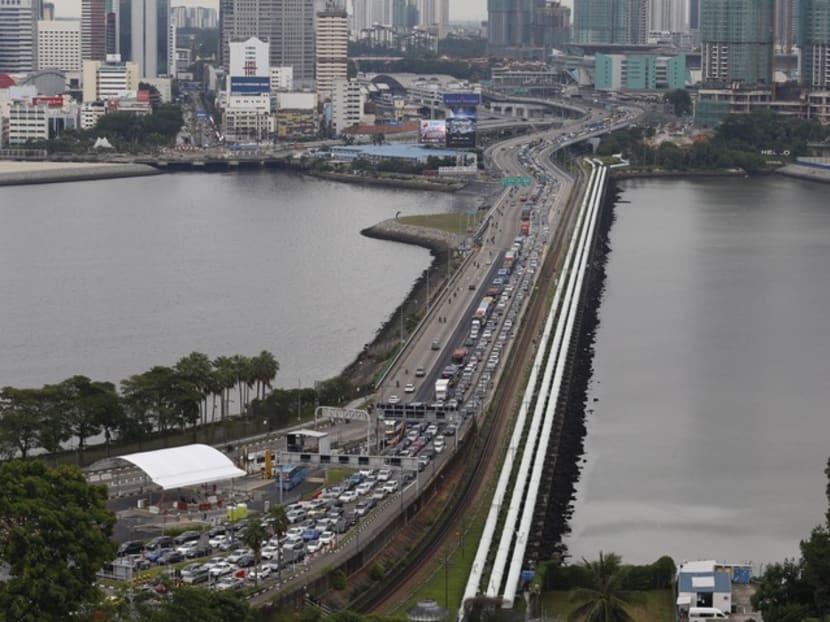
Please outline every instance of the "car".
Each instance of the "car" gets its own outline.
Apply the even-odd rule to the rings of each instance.
[[[319,538],[320,533],[321,532],[314,528],[309,528],[303,533],[302,538],[303,542],[308,542],[316,540]]]
[[[230,551],[237,547],[242,543],[237,540],[232,538],[222,543],[219,547],[220,550],[224,552],[226,551]]]
[[[383,488],[387,493],[391,494],[397,491],[398,487],[398,482],[395,480],[389,480],[384,483]]]
[[[440,350],[440,342],[437,340],[433,340],[432,344],[431,345],[431,350],[435,351]]]
[[[226,576],[214,585],[214,589],[221,591],[236,589],[240,587],[242,583],[242,579],[238,577],[232,576]]]
[[[199,546],[199,540],[189,541],[182,544],[176,547],[176,550],[180,552],[181,554],[185,555],[191,550]]]
[[[144,549],[144,543],[141,541],[135,540],[133,541],[127,541],[121,544],[118,549],[117,554],[118,557],[123,557],[128,555],[132,555],[141,553]]]
[[[176,563],[184,561],[185,557],[183,553],[177,550],[171,549],[167,549],[162,556],[158,558],[157,563],[160,565],[167,565]]]
[[[154,551],[159,551],[162,549],[168,549],[173,547],[173,538],[169,536],[158,536],[149,541],[144,548],[147,551],[153,552]]]
[[[400,401],[400,397],[394,394],[390,395],[387,401],[390,404],[398,404]]]
[[[250,554],[246,554],[239,558],[236,563],[237,567],[242,568],[246,568],[254,566],[256,561],[254,555]]]
[[[415,371],[415,376],[418,377],[424,377],[425,375],[425,368],[423,367],[417,367]]]
[[[360,496],[364,496],[370,493],[374,486],[374,483],[364,482],[357,486],[355,490]]]
[[[260,552],[260,557],[266,560],[270,560],[278,557],[279,553],[279,548],[277,545],[273,545],[269,544],[262,548]]]
[[[380,482],[384,482],[390,479],[392,472],[390,469],[382,469],[378,472],[377,479]]]
[[[189,584],[197,584],[209,581],[209,568],[203,565],[196,564],[181,570],[181,578],[184,583]]]
[[[407,383],[404,388],[405,393],[414,393],[415,389],[415,387],[413,383]]]
[[[227,575],[232,573],[237,569],[232,564],[225,561],[226,562],[221,562],[214,565],[210,568],[209,573],[211,577],[218,577]]]
[[[357,491],[352,490],[348,490],[350,491],[346,491],[337,498],[344,503],[351,503],[357,501],[358,497]]]
[[[259,578],[259,580],[267,578],[272,572],[271,565],[267,564],[262,564],[259,568],[255,568],[251,570],[248,574],[246,578],[250,581],[256,582]]]
[[[384,500],[388,493],[381,486],[373,491],[370,498],[375,500],[377,502]]]
[[[249,554],[250,552],[248,549],[244,548],[242,549],[238,549],[234,550],[231,554],[227,556],[226,561],[231,564],[235,564],[244,556]]]
[[[196,547],[190,548],[188,551],[184,553],[186,558],[192,559],[209,555],[212,553],[212,547],[204,544],[198,543]]]
[[[371,509],[370,503],[366,501],[362,501],[357,503],[354,511],[357,516],[365,516]]]
[[[323,547],[319,542],[319,540],[311,540],[306,545],[306,552],[309,554],[314,554],[321,550]]]
[[[173,545],[180,546],[188,542],[199,540],[201,536],[201,533],[197,531],[185,531],[178,535],[173,538]]]
[[[429,424],[426,430],[428,434],[433,436],[437,434],[438,430],[438,426],[434,423],[430,423],[432,424]]]
[[[229,539],[229,536],[223,533],[222,534],[218,534],[209,538],[209,543],[211,547],[217,548],[224,542]]]

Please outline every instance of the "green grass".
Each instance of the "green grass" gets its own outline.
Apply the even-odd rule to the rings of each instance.
[[[672,590],[649,590],[641,593],[645,601],[642,605],[632,607],[630,612],[635,622],[674,622],[675,619]],[[552,591],[543,593],[541,606],[544,615],[565,621],[576,606],[570,599],[570,591]]]
[[[398,221],[404,224],[437,229],[451,233],[462,235],[466,235],[470,228],[474,228],[478,223],[477,218],[461,213],[444,213],[438,214],[407,216],[400,217]]]

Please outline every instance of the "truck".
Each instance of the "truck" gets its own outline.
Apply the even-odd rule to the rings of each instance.
[[[466,358],[468,353],[468,348],[462,347],[454,350],[452,354],[452,361],[457,364],[462,364]]]
[[[449,387],[449,379],[437,379],[435,382],[435,401],[443,402],[447,399]]]
[[[493,299],[491,296],[487,296],[482,299],[479,305],[474,314],[474,318],[484,319],[488,316]]]

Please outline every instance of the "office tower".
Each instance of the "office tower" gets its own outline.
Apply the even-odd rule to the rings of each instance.
[[[804,87],[813,90],[826,90],[830,88],[830,0],[800,0],[798,20],[799,30],[798,43],[801,49],[801,82]]]
[[[37,25],[38,29],[38,48],[37,52],[38,64],[38,69],[58,69],[64,71],[81,72],[81,23],[77,20],[61,20],[59,21],[39,21]]]
[[[679,33],[688,32],[690,25],[690,4],[689,0],[649,0],[649,28],[653,31]]]
[[[347,79],[348,43],[349,33],[347,12],[343,9],[338,9],[331,2],[325,10],[317,13],[316,28],[316,77],[318,98],[322,101],[330,97],[334,79]]]
[[[87,103],[120,96],[125,93],[137,90],[140,82],[139,69],[137,63],[112,60],[103,62],[95,60],[84,60],[83,65],[83,102]]]
[[[348,128],[360,123],[362,116],[364,98],[360,87],[355,79],[338,79],[333,82],[332,93],[332,127],[338,135]]]
[[[574,0],[574,39],[575,43],[594,44],[640,44],[646,41],[648,18],[648,0]]]
[[[83,0],[81,10],[81,51],[83,60],[105,60],[107,52],[107,13],[106,8],[107,0]]]
[[[309,84],[314,78],[314,0],[220,0],[220,14],[219,18],[223,65],[227,67],[229,60],[229,49],[228,45],[231,40],[246,40],[251,37],[255,37],[270,44],[270,66],[292,66],[295,80]]]
[[[775,5],[776,15],[775,42],[778,49],[786,53],[792,52],[796,34],[796,0],[776,0]],[[801,6],[813,4],[809,2],[801,2]]]
[[[171,39],[170,0],[120,0],[118,15],[118,48],[123,61],[133,61],[138,65],[141,76],[153,78],[169,73],[172,53],[170,47]]]
[[[772,83],[773,29],[774,0],[701,0],[701,58],[703,81],[710,84],[717,83],[730,86],[737,82],[745,86],[768,85]]]
[[[41,0],[1,0],[0,5],[0,72],[7,73],[22,73],[31,71],[37,67],[37,24],[42,13],[42,5]]]
[[[700,26],[700,0],[689,0],[689,24],[690,30],[698,30]]]
[[[533,12],[534,4],[533,0],[488,0],[488,44],[493,51],[506,47],[516,47],[527,45],[530,40],[530,32],[533,19]]]

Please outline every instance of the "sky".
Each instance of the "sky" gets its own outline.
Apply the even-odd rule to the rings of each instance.
[[[486,0],[450,0],[450,20],[486,20]],[[81,9],[81,0],[47,0],[55,3],[56,17],[80,17]],[[203,6],[218,9],[218,0],[174,0],[170,3],[174,6]]]

